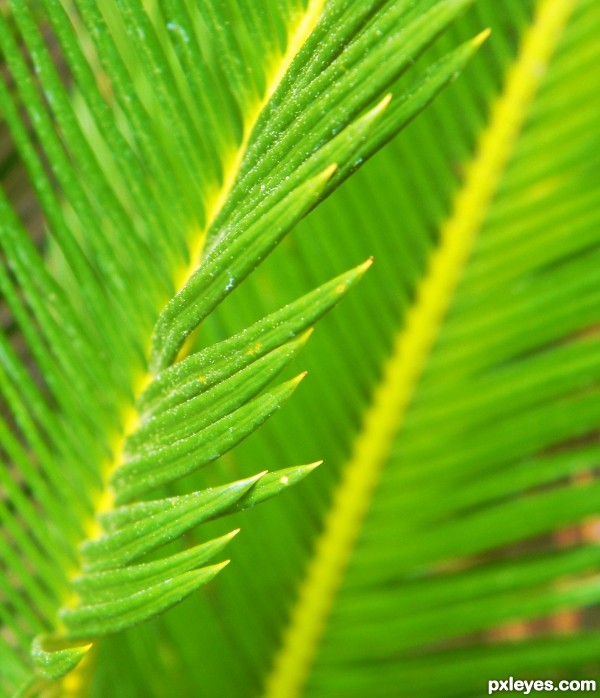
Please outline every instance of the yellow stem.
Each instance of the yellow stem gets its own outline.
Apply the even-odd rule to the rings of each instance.
[[[322,14],[326,0],[310,0],[307,7],[290,33],[288,45],[267,85],[263,98],[258,101],[253,111],[245,118],[243,139],[226,166],[222,184],[215,195],[209,209],[205,226],[191,237],[196,239],[190,254],[190,263],[176,275],[175,286],[178,292],[184,287],[201,261],[207,234],[230,194],[234,185],[254,128],[258,119],[287,72],[293,60],[317,24]],[[103,467],[102,476],[105,486],[94,508],[94,514],[88,521],[85,529],[87,539],[93,539],[102,535],[102,528],[99,522],[99,515],[110,511],[115,506],[115,494],[109,483],[112,475],[124,460],[124,448],[128,437],[138,429],[139,417],[134,405],[129,405],[122,417],[123,430],[115,439],[111,449],[113,456]],[[65,695],[76,697],[85,693],[87,684],[84,676],[88,671],[83,662],[61,681],[61,689]],[[151,374],[145,372],[135,381],[134,396],[139,397],[152,380]],[[74,593],[64,600],[63,606],[77,606],[78,598]],[[80,570],[71,570],[71,576],[78,574]],[[57,628],[58,632],[64,632],[66,628]]]
[[[464,183],[454,199],[452,214],[441,228],[439,244],[430,259],[427,273],[418,287],[415,303],[407,314],[404,326],[396,337],[391,355],[383,371],[382,379],[374,392],[372,403],[343,472],[343,478],[333,495],[330,511],[324,520],[324,530],[318,539],[278,654],[266,683],[265,698],[293,698],[299,695],[305,683],[326,623],[380,476],[415,390],[473,246],[514,148],[547,65],[576,0],[543,0],[539,5],[534,21],[526,33],[519,53],[507,76],[504,90],[493,106],[488,126],[480,136],[475,155],[465,173]]]
[[[181,271],[176,280],[176,287],[179,291],[187,282],[192,274],[201,262],[206,236],[218,214],[223,207],[233,188],[249,143],[252,132],[260,116],[287,72],[293,60],[315,27],[323,11],[325,0],[311,0],[290,37],[286,51],[279,62],[274,73],[268,82],[263,99],[259,100],[250,114],[245,117],[244,130],[242,141],[226,167],[223,182],[210,207],[207,218],[208,222],[198,234],[196,243],[191,252],[189,265]]]
[[[289,68],[294,58],[316,25],[323,11],[325,0],[310,0],[309,4],[291,35],[287,48],[267,86],[263,99],[257,102],[256,107],[245,121],[243,138],[225,172],[223,182],[210,207],[205,226],[196,236],[197,241],[191,254],[189,264],[177,275],[176,288],[178,292],[185,286],[201,261],[206,236],[232,190],[242,161],[247,149],[251,134],[259,117]],[[139,416],[134,406],[129,406],[122,419],[123,431],[116,439],[111,450],[113,457],[103,468],[103,481],[108,483],[112,475],[123,461],[124,447],[128,437],[137,430],[139,423]],[[89,522],[86,532],[88,538],[92,539],[101,535],[101,528],[98,522],[98,515],[113,509],[115,500],[114,493],[107,483],[95,508],[95,515]],[[137,379],[134,393],[138,398],[153,379],[150,373],[145,373]]]

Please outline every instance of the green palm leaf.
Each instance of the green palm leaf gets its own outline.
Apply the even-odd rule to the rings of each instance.
[[[593,517],[598,512],[597,445],[598,200],[598,8],[593,1],[536,3],[479,2],[438,49],[441,53],[486,25],[493,36],[462,77],[402,137],[309,217],[249,284],[246,296],[220,309],[211,326],[216,338],[289,297],[326,270],[332,274],[372,253],[376,263],[362,286],[316,334],[305,356],[312,383],[285,411],[227,458],[230,471],[243,476],[246,461],[275,454],[282,460],[324,458],[326,464],[285,501],[273,501],[256,513],[232,557],[240,574],[220,577],[209,594],[195,596],[186,607],[102,646],[93,694],[98,696],[116,681],[115,660],[126,655],[132,664],[121,695],[216,694],[239,696],[480,696],[493,678],[598,680],[596,615],[598,546]],[[284,273],[289,281],[279,297],[274,280]],[[151,656],[158,665],[145,676]]]
[[[225,563],[206,564],[226,546],[233,533],[211,535],[207,526],[200,543],[178,547],[198,524],[254,506],[302,479],[315,465],[265,472],[237,477],[222,466],[212,482],[196,471],[226,453],[271,417],[291,396],[304,374],[270,386],[305,344],[311,326],[354,285],[371,264],[357,259],[351,270],[315,284],[224,336],[209,338],[217,309],[301,219],[409,121],[456,75],[484,38],[471,39],[415,71],[408,69],[468,4],[468,0],[366,3],[281,0],[259,9],[250,3],[168,1],[142,4],[118,0],[66,3],[44,0],[32,7],[15,0],[0,16],[0,42],[7,78],[0,87],[0,106],[48,232],[40,253],[6,192],[0,197],[1,243],[6,263],[0,272],[0,288],[27,348],[21,354],[8,334],[0,335],[0,387],[6,403],[0,424],[3,452],[2,486],[8,497],[2,500],[2,668],[4,692],[74,691],[86,668],[58,682],[88,654],[96,639],[128,628],[165,611],[214,577]],[[60,73],[47,45],[48,32],[58,42],[66,67]]]

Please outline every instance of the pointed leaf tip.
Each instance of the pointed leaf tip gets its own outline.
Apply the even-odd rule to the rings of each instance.
[[[333,163],[323,170],[320,174],[315,177],[316,180],[322,180],[323,184],[327,182],[334,174],[338,168],[338,163]]]
[[[296,483],[303,479],[324,462],[321,460],[310,464],[299,466],[271,473],[274,476],[278,476],[278,483],[286,487]]]
[[[324,461],[318,461],[310,464],[292,467],[268,473],[240,498],[227,513],[235,512],[250,508],[280,493],[301,481],[320,465]]]
[[[302,334],[299,339],[300,343],[305,344],[313,333],[315,328],[311,327]]]
[[[69,636],[74,639],[81,639],[115,633],[138,624],[167,610],[184,599],[201,586],[212,580],[229,562],[228,560],[217,564],[185,572],[173,578],[165,579],[158,583],[112,600],[81,605],[75,608],[64,608],[58,613],[68,630]]]
[[[335,288],[335,292],[339,295],[341,295],[348,291],[354,284],[361,280],[366,271],[372,266],[374,259],[372,256],[364,262],[348,272],[340,281]]]
[[[487,40],[491,33],[491,28],[487,28],[474,37],[471,42],[472,46],[476,48],[483,44]]]
[[[31,651],[31,656],[38,672],[41,676],[47,679],[59,679],[78,665],[83,658],[92,647],[92,643],[75,646],[65,646],[63,642],[42,636],[37,636],[33,641]]]
[[[203,567],[208,560],[221,553],[240,530],[236,529],[227,534],[199,545],[188,548],[181,552],[149,562],[127,566],[111,570],[81,574],[73,580],[74,588],[80,597],[80,605],[96,604],[107,601],[114,601],[120,598],[131,596],[150,587],[176,577],[186,572]]]
[[[378,118],[387,108],[391,102],[393,98],[392,93],[388,93],[365,115],[372,118]]]
[[[302,382],[307,375],[309,371],[304,371],[297,376],[289,381],[288,384],[289,386],[294,388]]]

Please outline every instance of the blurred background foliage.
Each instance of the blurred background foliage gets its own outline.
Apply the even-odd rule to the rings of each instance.
[[[463,697],[483,695],[492,678],[594,678],[598,676],[598,485],[597,481],[600,365],[597,328],[600,311],[599,221],[600,99],[600,6],[594,1],[477,0],[434,45],[426,60],[441,56],[489,26],[492,34],[461,74],[413,123],[299,224],[268,260],[208,318],[195,338],[195,350],[225,338],[372,255],[376,261],[363,281],[317,328],[300,360],[309,375],[285,409],[213,466],[169,486],[172,495],[244,477],[268,467],[324,460],[323,466],[293,490],[235,519],[243,531],[231,545],[229,570],[173,610],[141,626],[101,641],[72,679],[62,685],[63,694],[134,698],[172,696],[357,696]],[[339,575],[330,587],[311,582],[328,563],[326,553],[316,553],[345,494],[343,483],[357,451],[374,459],[372,483],[353,495],[360,500],[353,517],[356,533],[341,547]],[[2,141],[4,188],[39,245],[44,244],[41,217],[4,131]],[[457,262],[454,283],[436,282],[435,260],[451,235],[474,235],[465,263]],[[430,342],[419,346],[414,317],[427,317],[427,289],[433,284],[444,300],[438,316],[424,321],[430,328]],[[185,534],[186,547],[230,531],[230,519]],[[532,83],[531,95],[497,110],[517,81]],[[414,352],[420,361],[414,377],[394,379],[394,366],[410,360]],[[523,64],[524,45],[538,32],[539,64]],[[301,598],[312,583],[325,602],[320,612]],[[515,133],[503,141],[502,115],[517,113]],[[461,205],[465,190],[476,199],[483,189],[483,204]],[[389,442],[381,446],[377,423],[387,423]],[[293,632],[309,617],[308,630],[298,641]],[[547,17],[554,14],[564,17],[555,27]],[[385,391],[407,395],[384,400]]]

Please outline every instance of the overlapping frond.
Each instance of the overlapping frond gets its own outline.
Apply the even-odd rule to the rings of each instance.
[[[599,416],[597,342],[594,334],[580,335],[598,321],[598,208],[588,203],[597,191],[597,163],[587,155],[598,149],[596,86],[573,82],[573,72],[583,75],[589,57],[581,44],[592,39],[599,12],[589,3],[542,2],[523,36],[521,49],[509,71],[457,197],[398,338],[338,488],[304,586],[267,695],[291,695],[302,680],[302,666],[317,653],[308,694],[397,695],[398,685],[414,695],[473,695],[492,677],[487,666],[471,668],[469,678],[445,680],[442,662],[451,663],[450,640],[486,644],[477,634],[516,619],[527,620],[598,602],[597,545],[593,540],[547,553],[510,551],[509,546],[579,524],[598,511],[596,480],[580,481],[595,465],[598,451],[594,444]],[[553,657],[543,672],[566,670]],[[475,233],[478,237],[471,260],[464,269]],[[509,663],[498,671],[501,678],[514,671]],[[498,649],[491,643],[486,654],[497,657]],[[417,672],[411,662],[414,653],[420,654]],[[565,127],[576,111],[577,127]]]
[[[5,533],[2,538],[2,668],[7,694],[32,681],[31,661],[38,676],[56,680],[78,664],[95,638],[127,628],[172,606],[215,575],[224,564],[207,564],[229,541],[231,534],[156,556],[155,549],[182,536],[199,523],[255,505],[303,478],[313,466],[287,468],[195,490],[175,483],[227,452],[275,413],[293,392],[302,376],[269,386],[304,345],[311,327],[362,275],[371,261],[355,267],[280,309],[252,320],[228,338],[194,351],[191,339],[198,328],[303,217],[412,118],[454,77],[481,43],[483,35],[448,52],[398,86],[397,81],[471,0],[366,3],[283,0],[262,5],[246,1],[197,3],[180,0],[146,3],[106,0],[95,3],[44,0],[34,7],[16,0],[0,16],[0,43],[7,79],[0,84],[0,108],[45,221],[44,250],[35,245],[5,192],[0,195],[1,245],[6,262],[0,270],[0,288],[28,349],[25,359],[6,335],[0,336],[0,387],[5,400],[0,432],[3,454],[1,515]],[[58,42],[66,67],[58,71],[47,36]]]
[[[597,6],[588,0],[557,2],[478,2],[458,30],[468,36],[477,24],[492,27],[490,44],[456,84],[391,149],[303,223],[304,233],[279,251],[276,264],[261,277],[254,301],[260,305],[260,289],[285,269],[296,285],[369,250],[377,262],[360,298],[351,298],[312,345],[315,362],[328,369],[264,434],[233,453],[238,462],[252,454],[295,453],[285,436],[291,432],[317,439],[328,467],[304,483],[302,493],[261,513],[235,558],[245,581],[223,578],[210,599],[197,598],[190,607],[212,639],[201,645],[210,666],[197,673],[185,652],[179,659],[177,689],[184,695],[203,675],[208,694],[218,688],[231,695],[316,696],[475,696],[484,693],[491,678],[596,678],[597,658],[593,608],[598,600],[597,493],[598,363],[598,171]],[[347,468],[361,469],[375,456],[376,477],[352,488],[353,516],[333,537],[331,520],[348,503]],[[459,256],[452,284],[437,272],[449,237],[473,233],[474,244]],[[182,633],[186,620],[176,613],[152,628],[166,642]],[[105,667],[113,654],[144,645],[139,632],[105,647]],[[226,328],[235,326],[234,309],[224,308],[219,321]],[[433,280],[441,311],[427,313]],[[292,271],[300,258],[307,268],[297,279]],[[311,419],[315,405],[323,406],[326,417]],[[412,359],[419,365],[411,373],[403,347]],[[309,505],[300,531],[296,516]],[[159,680],[154,695],[168,695]],[[138,675],[141,696],[148,684]],[[250,317],[257,309],[236,307]],[[107,668],[97,690],[111,677]],[[335,230],[334,240],[318,233]]]

